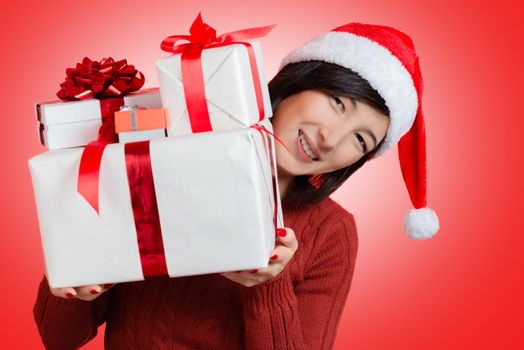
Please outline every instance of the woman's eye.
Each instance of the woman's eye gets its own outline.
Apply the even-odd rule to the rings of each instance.
[[[368,149],[365,141],[361,134],[357,133],[354,135],[356,135],[358,140],[362,146],[363,152],[366,153]]]
[[[339,97],[335,96],[333,96],[334,99],[337,105],[337,106],[341,106],[341,111],[344,112],[345,110],[345,106],[343,102]]]

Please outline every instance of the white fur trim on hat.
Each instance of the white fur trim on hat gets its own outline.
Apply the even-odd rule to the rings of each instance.
[[[279,69],[290,63],[314,60],[319,60],[340,65],[352,70],[368,81],[373,88],[381,95],[390,111],[390,123],[384,143],[375,155],[379,156],[395,145],[404,134],[411,128],[416,116],[418,105],[418,95],[411,76],[407,69],[402,64],[390,51],[383,46],[367,38],[350,33],[333,31],[321,35],[307,42],[284,57]]]

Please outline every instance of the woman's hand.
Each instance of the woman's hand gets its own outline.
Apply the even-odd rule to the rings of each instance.
[[[231,280],[247,287],[251,287],[269,280],[276,277],[286,266],[294,255],[298,247],[298,242],[293,230],[290,228],[279,228],[277,231],[277,239],[276,246],[272,252],[268,267],[261,269],[249,271],[242,271],[221,273],[221,275]]]
[[[54,296],[70,299],[77,298],[86,301],[91,301],[93,300],[113,286],[113,284],[105,284],[103,285],[92,285],[76,287],[57,288],[53,288],[49,286],[51,292]]]

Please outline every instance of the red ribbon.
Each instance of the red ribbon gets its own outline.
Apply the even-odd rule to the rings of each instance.
[[[44,128],[44,124],[40,123],[39,126],[39,136],[41,144],[45,146]]]
[[[102,124],[99,130],[97,140],[90,142],[84,149],[80,161],[77,190],[98,213],[98,195],[99,175],[101,160],[104,149],[107,144],[118,142],[118,138],[114,128],[114,112],[119,110],[124,103],[123,96],[133,91],[139,90],[144,85],[144,75],[135,69],[133,65],[128,65],[126,60],[115,61],[110,57],[95,62],[86,56],[81,63],[77,63],[76,67],[66,69],[66,80],[60,84],[61,88],[56,94],[59,98],[66,101],[81,100],[95,98],[99,99],[102,119]]]
[[[86,56],[81,63],[77,63],[76,68],[66,68],[66,78],[64,82],[60,84],[61,88],[56,94],[60,99],[69,101],[74,100],[82,100],[92,98],[97,98],[97,99],[122,96],[130,92],[138,90],[144,85],[144,75],[133,67],[133,65],[128,65],[126,60],[114,61],[111,57],[103,59],[99,61],[93,61]]]
[[[118,137],[115,131],[114,122],[114,112],[119,110],[124,104],[123,96],[119,98],[109,98],[100,100],[100,106],[102,117],[102,124],[99,130],[97,140],[90,142],[84,149],[80,160],[77,190],[95,210],[99,214],[99,208],[98,204],[100,168],[102,156],[105,148],[108,144],[118,142]]]
[[[168,272],[163,243],[157,201],[155,191],[150,155],[149,141],[126,143],[124,147],[125,155],[126,168],[136,231],[140,255],[142,269],[144,277],[161,276],[168,276]]]
[[[205,87],[201,59],[201,54],[204,49],[213,48],[235,44],[245,45],[248,51],[251,70],[259,113],[259,121],[263,120],[265,116],[261,86],[255,53],[250,43],[242,40],[252,39],[265,36],[275,25],[251,28],[222,34],[217,38],[215,29],[202,22],[200,12],[190,28],[190,35],[179,35],[169,36],[161,42],[161,49],[174,54],[182,53],[181,60],[182,78],[186,103],[193,133],[212,131],[205,93]],[[190,42],[176,45],[178,40],[186,40]]]
[[[254,125],[249,126],[259,131],[265,132],[265,133],[270,135],[278,142],[289,152],[290,152],[287,146],[273,133],[268,130],[262,125],[258,124],[254,124]]]
[[[112,58],[103,59],[99,62],[93,61],[86,57],[82,63],[78,63],[76,68],[70,68],[66,70],[67,78],[61,85],[61,90],[57,93],[58,97],[64,100],[81,100],[91,98],[100,98],[100,107],[102,119],[102,124],[98,132],[97,140],[91,142],[85,147],[80,160],[77,190],[97,212],[99,212],[98,201],[99,183],[101,159],[105,148],[108,144],[118,142],[118,137],[115,130],[114,112],[119,110],[124,104],[123,96],[128,93],[140,89],[144,83],[144,75],[124,60],[115,62]],[[125,155],[128,180],[142,268],[144,277],[168,275],[163,245],[161,230],[150,159],[149,141],[125,144]]]

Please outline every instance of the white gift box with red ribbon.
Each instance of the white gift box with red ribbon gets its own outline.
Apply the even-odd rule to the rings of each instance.
[[[248,50],[245,45],[237,44],[232,44],[227,46],[203,49],[201,57],[201,62],[209,120],[213,131],[222,131],[248,127],[260,121],[261,117]],[[195,77],[184,81],[182,77],[182,54],[176,54],[156,61],[156,65],[163,108],[167,109],[167,132],[169,136],[183,135],[195,132],[189,115],[184,88],[191,89],[198,83]],[[251,44],[256,58],[256,62],[263,109],[262,119],[272,117],[272,109],[267,85],[264,73],[263,58],[259,41],[245,40]],[[200,117],[204,113],[198,113]]]
[[[136,143],[107,145],[101,162],[99,188],[99,215],[77,191],[79,168],[82,149],[68,149],[46,152],[30,159],[29,163],[35,194],[47,275],[51,288],[96,284],[135,281],[162,274],[162,262],[167,275],[172,277],[261,268],[267,267],[270,253],[275,243],[275,227],[283,227],[276,175],[276,164],[274,154],[274,138],[254,127],[217,133],[204,133]],[[140,191],[148,188],[146,171],[142,167],[139,154],[125,147],[146,148],[151,175],[150,197]],[[157,213],[152,210],[136,214],[145,208],[154,208]],[[271,131],[271,124],[266,120],[263,124]],[[155,214],[159,227],[155,228]]]
[[[100,100],[94,98],[77,101],[66,101],[58,100],[54,101],[37,103],[35,106],[35,113],[38,121],[39,129],[40,143],[51,150],[85,146],[90,142],[97,139],[99,129],[102,124],[102,117],[101,113]],[[162,106],[159,89],[157,88],[150,88],[137,91],[129,94],[122,97],[125,105],[138,105],[145,108],[159,108]]]

